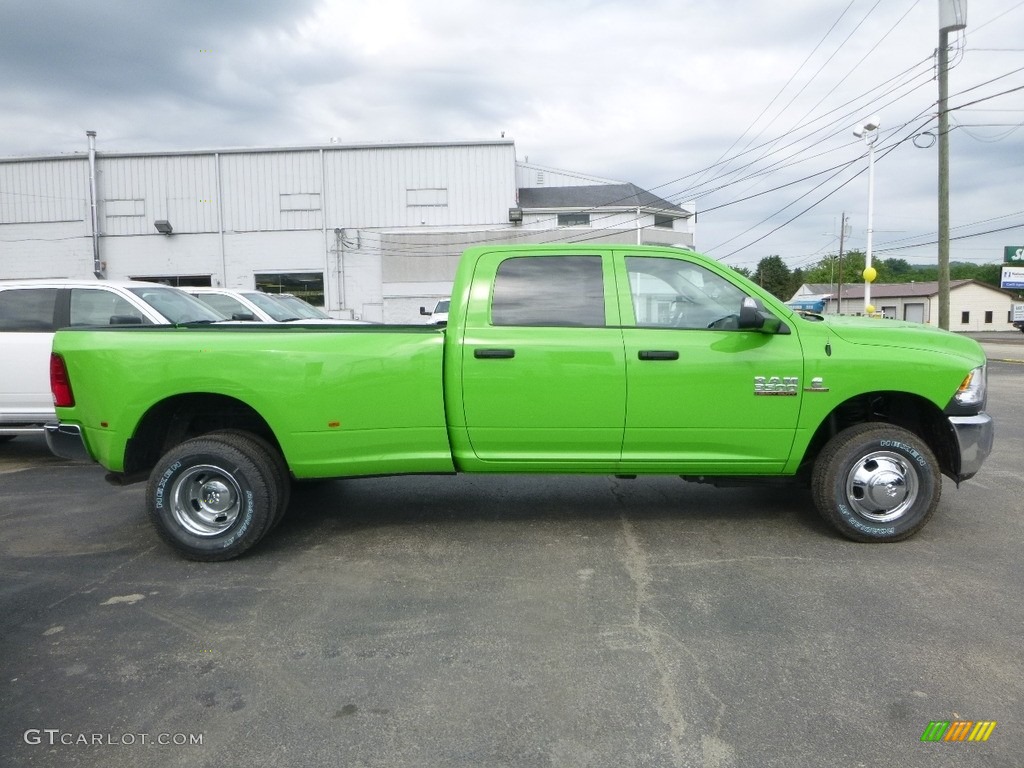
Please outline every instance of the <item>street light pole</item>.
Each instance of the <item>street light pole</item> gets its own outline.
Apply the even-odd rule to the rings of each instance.
[[[864,300],[864,315],[873,315],[874,308],[871,303],[871,284],[877,276],[877,272],[872,265],[873,230],[874,186],[874,150],[877,139],[880,122],[880,118],[876,115],[854,130],[854,135],[859,138],[864,138],[867,145],[869,158],[867,230],[867,240],[865,258],[865,267],[863,275],[865,281]]]

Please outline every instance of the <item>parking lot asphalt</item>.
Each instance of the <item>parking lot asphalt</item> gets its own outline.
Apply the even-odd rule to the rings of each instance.
[[[49,456],[40,440],[18,439],[0,447],[0,766],[573,766],[1020,766],[1024,752],[1024,592],[1021,448],[1024,443],[1024,365],[991,364],[989,410],[997,420],[996,449],[977,478],[957,488],[946,480],[938,513],[918,536],[899,544],[867,545],[844,541],[815,516],[808,493],[786,488],[713,489],[670,478],[542,477],[409,477],[321,483],[296,488],[287,518],[275,533],[241,560],[206,564],[183,561],[160,543],[145,517],[141,486],[109,487],[96,466],[74,465]],[[985,743],[922,743],[930,721],[996,721]]]

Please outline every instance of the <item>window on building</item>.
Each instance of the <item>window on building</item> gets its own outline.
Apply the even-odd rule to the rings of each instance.
[[[293,273],[263,273],[255,275],[255,285],[256,289],[265,293],[276,294],[285,293],[294,295],[317,307],[323,307],[325,303],[324,276],[322,272],[297,272]]]
[[[207,287],[211,286],[211,275],[158,275],[156,276],[134,276],[129,279],[133,280],[137,280],[160,283],[174,287]]]
[[[970,321],[970,311],[963,311],[961,315],[961,324],[968,324]]]
[[[557,219],[558,226],[591,226],[590,214],[586,213],[568,213],[566,214],[558,214]]]
[[[293,211],[319,211],[321,206],[319,193],[282,193],[280,196],[280,208],[282,212]]]
[[[448,192],[447,188],[407,188],[407,206],[412,207],[446,207],[448,204]]]
[[[654,226],[660,228],[674,229],[675,218],[669,215],[655,214],[654,219]]]
[[[492,324],[499,326],[577,326],[600,327],[605,326],[605,312],[603,278],[601,256],[535,257],[526,258],[513,258],[503,261],[498,268],[492,299]]]
[[[105,213],[107,217],[140,217],[145,216],[145,203],[144,199],[110,199],[103,202]]]
[[[985,324],[993,324],[993,311],[986,311],[985,314],[985,321],[984,319]]]

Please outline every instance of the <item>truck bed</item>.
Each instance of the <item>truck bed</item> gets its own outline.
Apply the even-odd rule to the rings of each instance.
[[[179,328],[140,327],[58,331],[74,385],[92,396],[82,407],[83,436],[102,463],[114,472],[123,471],[124,447],[143,414],[179,398],[216,397],[246,405],[268,423],[295,478],[308,478],[366,474],[454,472],[445,421],[442,369],[444,332],[435,327],[411,326],[244,325]]]

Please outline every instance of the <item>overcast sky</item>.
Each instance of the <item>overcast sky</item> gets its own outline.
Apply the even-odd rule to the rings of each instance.
[[[937,168],[935,58],[939,0],[651,0],[641,3],[618,0],[226,0],[92,0],[0,1],[0,156],[84,152],[86,130],[97,130],[99,151],[141,151],[340,143],[413,142],[514,138],[520,160],[637,184],[675,202],[697,202],[697,248],[736,266],[752,266],[765,255],[779,254],[792,266],[807,266],[837,249],[841,214],[850,215],[849,247],[865,247],[868,191],[866,146],[851,130],[877,112],[882,124],[876,149],[875,258],[901,257],[916,263],[936,262]],[[1003,245],[1024,244],[1024,92],[1024,47],[1024,0],[972,0],[964,33],[951,34],[951,221],[953,237],[1011,227],[988,235],[952,240],[952,260],[1001,262]]]

